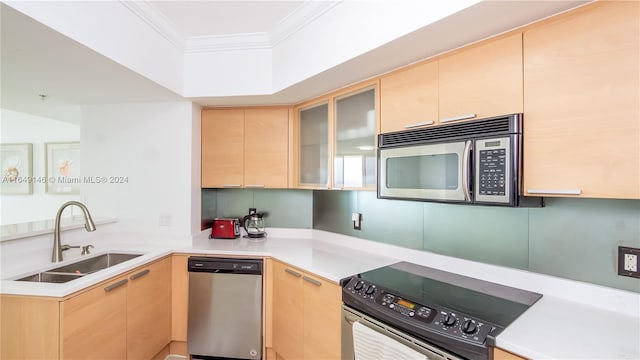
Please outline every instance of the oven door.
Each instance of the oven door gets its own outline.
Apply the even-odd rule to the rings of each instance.
[[[412,199],[421,200],[463,202],[471,202],[470,184],[471,152],[472,141],[457,141],[459,142],[428,144],[394,148],[380,148],[379,153],[379,165],[378,198]]]
[[[411,349],[405,351],[411,351],[419,354],[418,357],[430,360],[463,360],[463,359],[433,346],[401,331],[391,327],[377,320],[347,306],[343,305],[342,308],[341,342],[342,352],[341,360],[357,360],[354,348],[354,324],[358,324],[376,332],[376,338],[369,339],[374,342],[380,336],[384,337],[384,342],[388,344],[398,344],[393,346],[405,347]]]

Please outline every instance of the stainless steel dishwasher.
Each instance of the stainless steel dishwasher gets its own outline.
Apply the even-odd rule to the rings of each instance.
[[[262,283],[263,261],[259,259],[241,259],[206,257],[190,257],[188,262],[189,280],[188,331],[187,335],[188,351],[193,359],[210,359],[214,358],[237,359],[262,359]]]

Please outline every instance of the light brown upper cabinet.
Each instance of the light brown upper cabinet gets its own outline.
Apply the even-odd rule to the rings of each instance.
[[[380,132],[383,133],[404,130],[417,127],[432,125],[438,123],[438,61],[432,61],[412,66],[382,77],[380,81]]]
[[[295,108],[295,117],[293,121],[293,139],[294,187],[312,189],[375,189],[376,181],[376,135],[379,128],[378,117],[377,80],[357,84],[312,101],[300,105]]]
[[[289,136],[290,109],[281,107],[273,108],[219,109],[206,109],[202,111],[202,188],[288,188]]]
[[[439,91],[438,100],[439,122],[444,123],[457,120],[477,119],[513,113],[519,113],[523,112],[522,47],[522,33],[516,33],[511,35],[468,47],[438,60],[438,74]]]
[[[368,188],[375,189],[376,183],[376,137],[378,126],[376,111],[376,87],[371,87],[335,98],[335,126],[333,166],[333,187],[341,189],[346,188]]]
[[[288,188],[288,160],[289,110],[285,108],[270,108],[268,109],[245,109],[245,118],[244,157],[244,187]]]
[[[201,172],[202,188],[241,187],[244,183],[244,109],[206,109],[202,111],[201,140]]]
[[[640,199],[640,95],[639,86],[640,2],[632,1],[616,2],[598,2],[551,20],[524,33],[524,186],[525,194],[541,194],[545,196],[579,196],[591,198],[611,198]]]
[[[296,187],[305,188],[328,188],[329,184],[329,173],[330,169],[329,164],[330,152],[329,141],[329,111],[330,104],[325,101],[296,109],[296,118],[294,121],[294,147],[295,181]]]

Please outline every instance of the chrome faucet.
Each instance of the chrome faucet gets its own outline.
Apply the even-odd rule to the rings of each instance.
[[[67,250],[72,247],[68,245],[61,245],[60,232],[60,226],[61,216],[65,208],[71,205],[75,205],[81,208],[84,214],[85,220],[85,229],[89,232],[95,231],[96,229],[94,222],[86,206],[78,201],[70,201],[63,204],[59,209],[56,216],[55,222],[54,235],[54,239],[52,257],[52,262],[56,263],[63,260],[62,251]]]

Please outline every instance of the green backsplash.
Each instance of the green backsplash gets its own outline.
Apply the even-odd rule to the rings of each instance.
[[[313,199],[311,190],[252,189],[202,189],[202,229],[211,227],[211,221],[217,217],[242,217],[248,214],[248,208],[255,208],[260,212],[268,212],[265,221],[267,227],[298,228],[312,228],[312,222]]]
[[[269,213],[266,222],[268,227],[313,228],[414,249],[421,249],[455,257],[515,268],[627,290],[640,292],[640,280],[617,275],[617,245],[640,248],[640,201],[625,200],[546,198],[544,208],[511,208],[446,204],[423,202],[377,199],[375,192],[361,191],[238,189],[202,189],[202,216],[205,229],[214,217],[239,217],[247,214],[250,206]],[[352,230],[351,215],[354,211],[362,214],[362,231]]]
[[[422,249],[445,255],[515,268],[632,291],[640,293],[640,280],[617,275],[617,245],[640,248],[640,201],[630,200],[613,200],[546,198],[544,208],[510,208],[377,199],[375,192],[363,191],[313,191],[313,228],[416,249]],[[362,212],[362,231],[352,230],[351,212]]]

